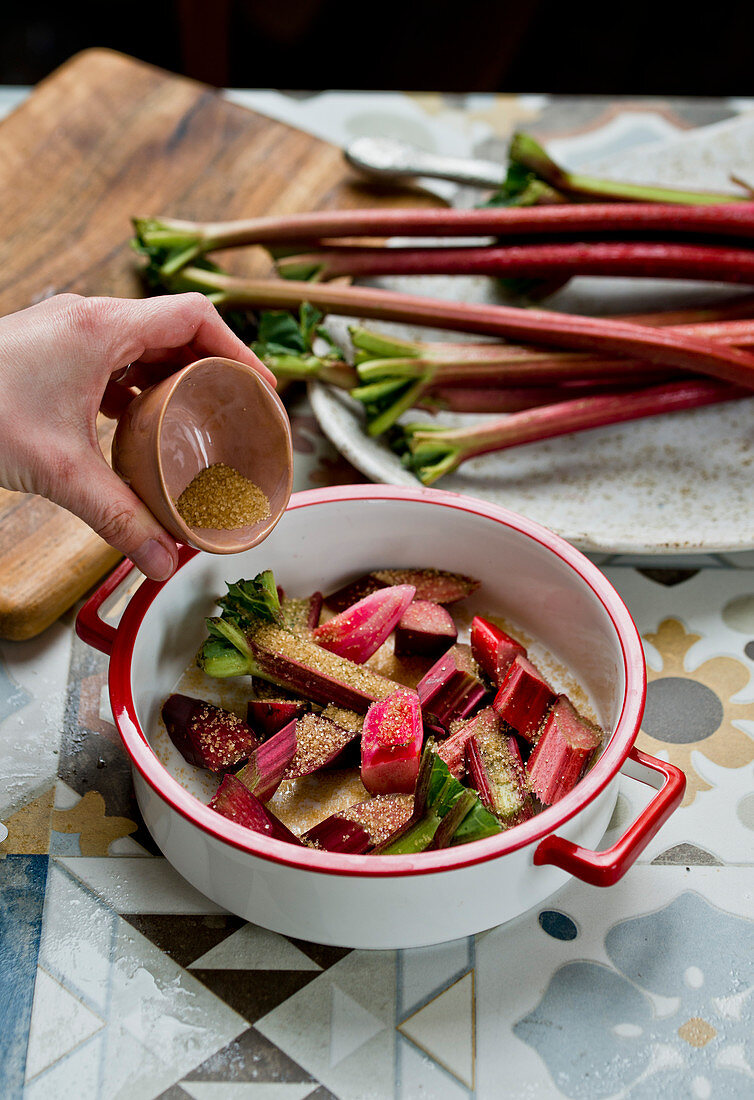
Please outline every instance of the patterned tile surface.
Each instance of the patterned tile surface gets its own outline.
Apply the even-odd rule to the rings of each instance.
[[[0,645],[0,1091],[2,1097],[153,1100],[286,1100],[538,1097],[733,1097],[754,1095],[754,857],[754,560],[747,556],[655,562],[603,557],[599,561],[625,599],[645,640],[650,680],[641,747],[681,765],[689,777],[687,798],[618,886],[602,892],[573,880],[539,909],[472,939],[412,951],[368,953],[294,941],[247,924],[197,893],[167,865],[142,824],[107,701],[105,660],[74,638],[70,616],[32,643]],[[576,163],[752,109],[752,101],[624,101],[536,96],[342,95],[287,96],[271,92],[236,92],[234,98],[338,142],[360,133],[392,132],[444,153],[501,155],[511,128],[524,122]],[[292,404],[296,488],[350,482],[360,476],[322,439],[305,398]],[[647,801],[649,789],[625,777],[604,847],[614,841]],[[20,93],[0,90],[0,114],[17,102]]]

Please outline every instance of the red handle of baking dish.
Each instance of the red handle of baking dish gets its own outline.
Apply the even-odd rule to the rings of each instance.
[[[102,619],[99,613],[101,607],[124,581],[135,567],[129,559],[124,559],[105,580],[79,611],[75,626],[78,636],[87,644],[108,655],[111,653],[117,630]]]
[[[556,835],[550,835],[540,842],[535,851],[533,859],[535,865],[551,864],[592,885],[599,886],[611,886],[624,875],[670,815],[680,804],[685,790],[686,778],[683,772],[674,765],[656,758],[633,747],[630,751],[625,769],[629,776],[657,789],[657,793],[619,840],[609,849],[599,852],[584,848]]]

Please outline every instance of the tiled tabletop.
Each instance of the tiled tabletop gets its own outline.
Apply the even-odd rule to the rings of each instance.
[[[751,1097],[754,1087],[754,572],[750,557],[601,561],[645,638],[650,684],[640,747],[682,766],[689,778],[686,799],[621,883],[603,892],[573,880],[541,908],[495,930],[433,948],[369,953],[296,942],[245,923],[200,895],[167,866],[141,821],[105,692],[106,660],[74,638],[72,612],[33,642],[0,644],[0,819],[9,831],[0,848],[0,1093],[2,1097],[253,1100],[511,1097]],[[233,92],[233,98],[334,141],[385,130],[449,153],[500,155],[512,128],[523,123],[573,158],[650,142],[754,108],[753,101],[639,101],[531,96],[282,95],[274,92]],[[304,398],[292,406],[296,489],[360,479],[322,437]],[[624,777],[607,845],[645,803],[643,788]],[[11,109],[25,92],[0,89],[0,111]]]

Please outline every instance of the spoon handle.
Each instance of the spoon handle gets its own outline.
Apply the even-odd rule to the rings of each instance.
[[[503,166],[494,162],[477,159],[445,156],[427,152],[395,139],[379,137],[362,137],[353,141],[344,151],[345,158],[349,165],[365,175],[386,180],[397,180],[416,177],[443,179],[479,188],[496,188],[502,183],[504,172]]]

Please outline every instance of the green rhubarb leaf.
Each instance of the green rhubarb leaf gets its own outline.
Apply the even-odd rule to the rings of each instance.
[[[268,366],[278,359],[288,362],[290,375],[294,356],[302,366],[301,374],[313,375],[324,365],[332,365],[332,361],[343,362],[343,352],[322,326],[323,314],[309,303],[301,304],[298,318],[288,311],[265,311],[260,315],[257,339],[251,348]],[[316,339],[324,340],[329,350],[327,359],[313,355],[313,347]]]
[[[309,350],[309,346],[303,335],[300,323],[289,311],[266,311],[260,314],[257,340],[252,346],[252,350],[261,358],[268,356],[303,355]]]
[[[266,570],[251,580],[241,580],[228,585],[228,594],[217,601],[223,612],[222,618],[233,620],[241,626],[252,625],[257,621],[280,623],[283,618],[274,577],[272,570]]]

